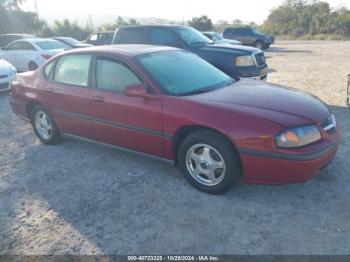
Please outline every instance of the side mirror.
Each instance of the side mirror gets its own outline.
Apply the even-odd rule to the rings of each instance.
[[[136,97],[149,98],[150,96],[150,95],[147,91],[145,85],[141,83],[141,84],[130,85],[126,87],[124,91],[124,95],[130,97]]]

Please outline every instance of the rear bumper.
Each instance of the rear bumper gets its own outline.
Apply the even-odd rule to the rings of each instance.
[[[9,100],[11,107],[14,113],[19,117],[27,121],[30,121],[29,117],[27,114],[26,102],[16,99],[10,95]]]
[[[308,180],[331,163],[337,152],[339,144],[335,143],[319,151],[310,154],[298,155],[278,154],[260,151],[240,149],[241,160],[243,165],[244,177],[245,182],[250,183],[271,184],[301,183]]]

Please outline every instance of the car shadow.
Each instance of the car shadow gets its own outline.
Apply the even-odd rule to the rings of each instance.
[[[299,252],[303,253],[312,253],[312,248],[319,246],[324,247],[324,252],[348,252],[350,244],[346,231],[335,231],[342,222],[341,230],[349,230],[348,216],[350,212],[348,207],[350,192],[349,160],[350,118],[343,107],[330,106],[342,125],[344,137],[337,156],[332,164],[323,172],[304,184],[276,186],[248,185],[241,183],[224,195],[216,196],[200,192],[191,187],[175,168],[164,162],[84,142],[68,139],[56,146],[48,146],[38,143],[28,147],[18,169],[3,180],[0,186],[0,217],[7,217],[0,224],[0,254],[32,253],[37,254],[205,254],[275,254]],[[337,246],[329,247],[327,238],[322,238],[326,233],[344,240]],[[311,242],[304,247],[305,241]]]

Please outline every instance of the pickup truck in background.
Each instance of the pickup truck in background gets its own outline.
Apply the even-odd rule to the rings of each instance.
[[[116,31],[113,38],[112,44],[134,44],[157,45],[171,46],[187,50],[196,54],[227,74],[235,78],[251,78],[259,80],[267,80],[267,75],[268,67],[266,63],[264,53],[259,49],[251,47],[239,46],[224,44],[216,44],[194,28],[188,26],[174,25],[145,25],[141,26],[129,26],[119,27]]]

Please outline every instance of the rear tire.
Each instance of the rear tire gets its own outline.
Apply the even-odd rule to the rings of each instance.
[[[194,187],[201,191],[212,194],[222,194],[226,192],[239,182],[242,176],[240,159],[233,147],[225,137],[213,131],[202,129],[192,133],[183,140],[178,149],[177,156],[179,168],[187,181]]]
[[[33,71],[37,69],[39,67],[35,62],[31,61],[28,66],[29,71]]]
[[[58,128],[53,119],[49,114],[45,108],[40,105],[36,105],[31,111],[31,120],[33,128],[37,136],[41,142],[50,145],[56,144],[61,140],[61,136]]]

